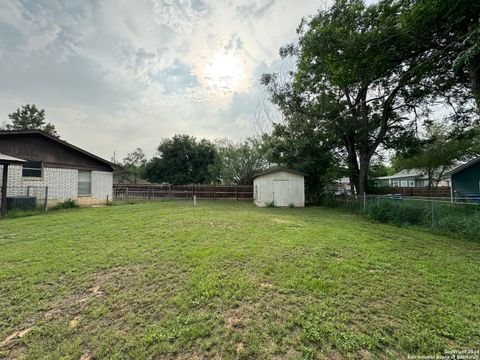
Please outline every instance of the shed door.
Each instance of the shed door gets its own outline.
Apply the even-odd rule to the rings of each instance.
[[[289,197],[289,181],[287,180],[274,180],[273,183],[274,201],[274,205],[277,206],[288,206],[292,201]]]

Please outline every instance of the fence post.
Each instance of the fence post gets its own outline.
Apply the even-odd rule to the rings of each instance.
[[[172,190],[172,186],[170,183],[169,188],[169,197],[171,201],[173,198]]]
[[[214,200],[216,200],[216,185],[214,184],[213,186]]]
[[[238,184],[236,185],[235,194],[235,199],[238,200]]]
[[[432,228],[436,227],[435,226],[435,201],[433,200],[431,200],[431,204],[432,220]]]
[[[48,210],[48,186],[46,186],[45,189],[45,200],[44,211],[47,212]]]
[[[125,196],[126,200],[128,200],[129,196],[129,190],[128,186],[126,187]]]
[[[363,210],[366,211],[366,194],[364,191],[363,198]]]

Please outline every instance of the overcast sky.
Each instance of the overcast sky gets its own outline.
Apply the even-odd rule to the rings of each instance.
[[[233,1],[211,0],[100,0],[96,1],[60,0],[2,0],[0,10],[0,122],[7,120],[7,115],[25,103],[33,103],[46,110],[47,120],[53,123],[63,139],[110,160],[114,149],[119,159],[137,147],[142,147],[150,157],[161,139],[181,132],[211,139],[222,137],[238,140],[258,132],[256,122],[265,104],[266,96],[258,80],[262,73],[276,71],[282,66],[278,53],[279,47],[296,39],[295,31],[302,17],[325,7],[325,2],[306,0],[255,0]]]

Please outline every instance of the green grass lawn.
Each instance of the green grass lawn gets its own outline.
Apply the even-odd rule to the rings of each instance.
[[[59,211],[44,215],[0,220],[0,358],[58,359],[225,358],[405,358],[411,354],[430,355],[452,349],[480,349],[480,243],[448,238],[410,229],[374,223],[340,211],[320,208],[291,209],[257,208],[247,202],[200,202],[196,208],[185,202],[166,202]]]

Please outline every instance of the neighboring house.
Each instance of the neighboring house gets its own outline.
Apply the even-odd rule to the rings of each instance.
[[[280,207],[286,207],[290,206],[301,207],[305,206],[304,174],[300,172],[284,168],[273,168],[262,173],[255,175],[253,180],[254,196],[254,202],[257,206],[262,207],[268,206],[270,204]]]
[[[455,168],[445,175],[451,179],[452,186],[451,189],[452,199],[457,198],[480,197],[480,157],[477,158]]]
[[[410,170],[403,170],[393,175],[389,176],[385,176],[374,178],[380,186],[401,187],[428,187],[428,177],[422,170],[416,169],[412,169]],[[443,179],[438,183],[438,186],[449,186],[449,180]]]
[[[336,195],[345,194],[351,194],[351,187],[350,178],[348,177],[341,177],[343,178],[336,179],[332,181],[331,186],[333,190]]]
[[[48,187],[48,203],[52,204],[71,199],[75,200],[82,205],[105,204],[112,196],[113,171],[119,167],[110,162],[55,137],[38,130],[20,130],[16,131],[0,131],[0,153],[22,159],[26,161],[23,165],[10,165],[8,176],[9,196],[21,196],[26,195],[30,188]]]

